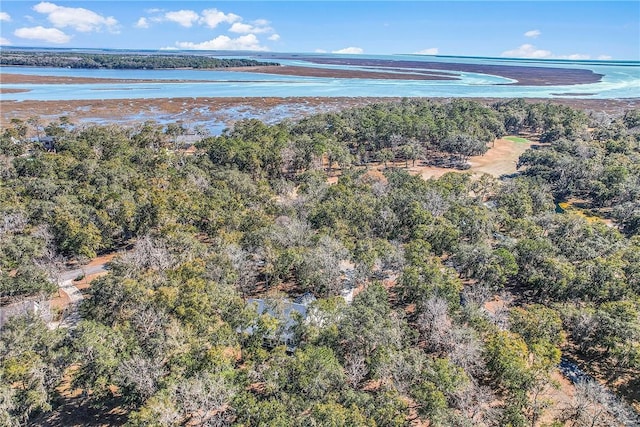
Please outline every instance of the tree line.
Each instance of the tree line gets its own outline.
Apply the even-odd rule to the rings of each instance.
[[[267,66],[279,65],[279,63],[258,61],[244,58],[217,58],[205,56],[168,54],[98,53],[78,53],[10,51],[3,51],[0,60],[0,65],[9,66],[49,67],[64,68],[87,69],[178,69],[182,68],[207,69],[238,67]]]

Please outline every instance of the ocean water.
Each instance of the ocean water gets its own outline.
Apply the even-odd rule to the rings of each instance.
[[[7,84],[2,87],[30,90],[26,92],[0,94],[0,100],[86,100],[144,98],[203,97],[442,97],[549,98],[572,97],[601,99],[640,98],[640,62],[628,61],[587,61],[521,60],[497,58],[470,58],[403,55],[377,56],[360,56],[356,58],[441,62],[446,63],[465,63],[589,69],[604,76],[601,82],[589,84],[558,86],[526,86],[508,85],[514,81],[497,75],[451,72],[461,79],[453,81],[354,79],[322,78],[275,75],[247,72],[212,71],[198,70],[92,70],[18,67],[0,67],[0,73],[9,73],[72,77],[92,77],[126,79],[147,79],[158,80],[150,83],[40,84]],[[283,64],[322,68],[361,69],[358,67],[315,64],[299,59],[273,59]],[[190,82],[168,82],[162,80],[190,80]],[[326,55],[330,57],[346,57],[341,55]]]

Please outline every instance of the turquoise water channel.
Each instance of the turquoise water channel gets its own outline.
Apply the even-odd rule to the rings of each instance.
[[[362,58],[421,61],[451,63],[461,62],[465,63],[588,69],[605,76],[597,83],[560,86],[524,86],[509,84],[515,81],[502,77],[489,74],[450,72],[461,80],[394,80],[322,78],[275,75],[247,72],[191,70],[98,70],[18,67],[0,67],[0,73],[8,73],[52,76],[155,80],[149,83],[35,84],[8,84],[2,86],[9,89],[23,89],[29,92],[5,93],[0,95],[1,100],[80,100],[146,98],[205,97],[441,97],[550,98],[573,97],[599,99],[640,98],[640,62],[586,61],[507,60],[492,58],[467,58],[402,55],[388,56],[357,56]],[[320,68],[361,69],[357,66],[316,64],[303,60],[275,60],[283,64]],[[189,82],[169,82],[165,80],[189,80]]]

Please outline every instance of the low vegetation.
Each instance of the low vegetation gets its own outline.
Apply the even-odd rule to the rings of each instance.
[[[66,119],[43,126],[38,119],[12,122],[0,138],[0,284],[4,303],[50,295],[50,279],[65,259],[87,260],[102,252],[125,249],[110,265],[109,274],[94,281],[81,308],[83,319],[75,330],[48,329],[38,317],[13,317],[0,333],[0,418],[2,425],[40,424],[64,402],[57,387],[64,380],[83,392],[77,399],[107,412],[116,405],[127,410],[127,425],[265,425],[404,426],[420,420],[436,426],[501,426],[634,424],[633,416],[594,383],[581,384],[568,407],[550,409],[549,393],[555,386],[552,376],[564,352],[575,358],[607,361],[609,378],[626,378],[626,389],[637,387],[640,369],[640,143],[637,110],[606,121],[566,107],[513,100],[488,107],[462,99],[439,105],[421,99],[380,104],[269,126],[255,120],[241,121],[220,136],[204,138],[193,155],[177,144],[181,125],[73,126]],[[484,153],[497,136],[537,133],[542,143],[521,156],[521,173],[502,179],[453,171],[434,181],[410,175],[405,168],[373,168],[393,160],[431,164],[439,160],[463,169],[468,157]],[[555,202],[575,196],[614,221],[614,227],[555,210]],[[292,328],[281,304],[307,292],[317,298]],[[266,345],[262,338],[277,336],[286,330],[294,334],[295,347]],[[273,315],[258,315],[246,298],[261,297],[273,307]],[[28,140],[28,135],[53,136],[54,148],[48,151]],[[495,295],[511,296],[515,302],[502,311],[490,307]],[[340,174],[336,184],[328,184],[328,177]],[[352,289],[354,300],[342,296]]]

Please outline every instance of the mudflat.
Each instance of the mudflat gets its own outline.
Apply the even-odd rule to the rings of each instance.
[[[474,63],[398,60],[361,58],[339,58],[297,55],[292,56],[277,54],[265,54],[261,56],[273,59],[296,59],[318,64],[329,65],[367,67],[379,69],[392,68],[396,70],[429,70],[451,72],[467,72],[494,75],[516,80],[512,85],[535,86],[575,85],[600,82],[603,76],[588,69],[579,69],[556,67],[542,67],[533,65],[529,66],[502,64],[482,64]]]
[[[215,72],[248,72],[266,74],[292,76],[349,79],[402,80],[460,80],[454,74],[437,72],[432,73],[423,71],[416,71],[400,69],[388,69],[352,70],[306,67],[297,66],[259,66],[255,67],[243,67],[203,70],[194,71],[210,71],[213,78]],[[62,84],[109,83],[119,84],[148,83],[196,83],[215,82],[215,78],[204,80],[182,79],[127,79],[88,77],[73,77],[38,75],[29,75],[13,73],[1,73],[0,78],[1,84]]]
[[[0,101],[0,126],[6,126],[12,118],[26,119],[37,115],[44,121],[51,121],[63,116],[70,116],[74,121],[128,123],[140,122],[146,120],[196,122],[216,121],[230,124],[242,117],[255,117],[272,123],[288,117],[297,118],[322,111],[336,111],[344,108],[361,106],[378,102],[397,101],[401,98],[375,97],[240,97],[209,98],[198,98],[134,99],[47,101],[14,101],[4,100]],[[620,113],[626,110],[640,107],[640,98],[599,100],[601,99],[559,98],[557,99],[527,99],[531,102],[546,102],[570,106],[595,112]],[[493,98],[471,98],[488,105],[505,99]],[[447,102],[452,98],[431,98],[435,102]]]

